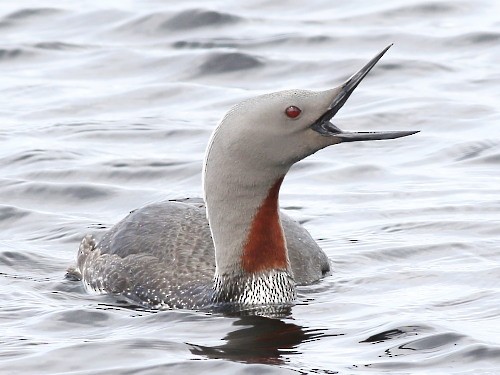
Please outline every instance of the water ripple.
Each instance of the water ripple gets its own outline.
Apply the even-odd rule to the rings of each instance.
[[[0,317],[2,370],[9,373],[53,374],[70,372],[115,373],[318,373],[485,374],[498,372],[500,353],[498,338],[500,285],[499,110],[498,106],[499,6],[494,0],[470,1],[349,2],[297,1],[224,4],[213,2],[101,2],[90,0],[83,4],[47,0],[42,6],[21,2],[0,2],[0,27],[6,35],[0,47],[2,78],[0,85],[0,170],[0,281]],[[99,236],[131,210],[156,200],[202,196],[201,179],[203,153],[214,125],[234,103],[257,94],[288,88],[325,89],[340,84],[386,44],[396,43],[335,117],[335,124],[349,131],[417,129],[420,135],[392,141],[345,144],[325,149],[293,168],[283,184],[281,206],[303,223],[331,258],[334,273],[317,284],[299,288],[299,301],[288,320],[243,319],[191,311],[153,312],[133,307],[110,296],[87,293],[81,284],[64,279],[65,270],[73,263],[81,236],[89,231]]]

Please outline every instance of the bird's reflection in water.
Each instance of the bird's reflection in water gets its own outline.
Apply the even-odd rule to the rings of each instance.
[[[239,362],[267,364],[280,364],[284,363],[283,355],[297,354],[300,353],[297,349],[298,345],[303,342],[319,338],[324,335],[325,330],[319,329],[306,329],[295,324],[276,319],[253,315],[255,316],[244,316],[240,318],[232,324],[238,328],[227,334],[223,339],[227,342],[222,345],[211,347],[190,344],[192,353],[198,355],[213,359],[226,359]]]

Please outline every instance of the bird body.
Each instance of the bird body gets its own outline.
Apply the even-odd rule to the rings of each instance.
[[[201,309],[209,308],[215,306],[213,283],[215,267],[215,251],[206,214],[205,204],[202,199],[191,199],[176,201],[165,201],[151,204],[134,211],[107,231],[100,241],[96,242],[91,236],[86,236],[81,243],[77,259],[78,277],[83,279],[90,289],[121,295],[130,301],[151,308],[178,308]],[[308,285],[330,273],[330,261],[305,228],[281,211],[280,215],[286,238],[289,258],[294,274],[295,283],[299,285]]]
[[[261,306],[290,306],[296,298],[296,285],[310,284],[330,273],[330,264],[327,257],[304,228],[279,210],[279,190],[290,167],[297,162],[325,147],[343,142],[398,138],[415,133],[410,131],[382,132],[345,132],[329,122],[361,81],[387,50],[390,45],[338,88],[322,91],[288,90],[259,96],[239,103],[228,112],[213,133],[206,151],[203,168],[204,200],[169,201],[152,204],[132,212],[107,232],[99,242],[87,235],[81,243],[77,259],[77,266],[72,273],[93,290],[120,295],[135,303],[151,308],[217,309],[220,305],[242,308]]]

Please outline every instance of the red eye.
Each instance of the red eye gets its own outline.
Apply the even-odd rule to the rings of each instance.
[[[289,106],[285,111],[286,115],[290,118],[297,118],[301,113],[301,109],[295,106]]]

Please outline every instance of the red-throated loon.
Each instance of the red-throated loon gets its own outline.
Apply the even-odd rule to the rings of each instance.
[[[149,308],[215,309],[219,306],[231,306],[244,309],[259,306],[290,305],[296,297],[296,285],[311,284],[330,272],[330,265],[327,257],[304,228],[279,210],[278,195],[283,179],[293,164],[328,146],[344,142],[390,139],[412,135],[415,131],[362,132],[346,132],[333,125],[330,121],[362,80],[391,46],[388,46],[339,87],[324,91],[286,90],[256,97],[242,102],[231,109],[214,131],[206,151],[203,172],[204,202],[200,200],[168,201],[152,204],[134,211],[108,231],[98,243],[89,235],[82,240],[77,257],[77,266],[69,273],[83,280],[87,287],[100,292],[114,293]]]

